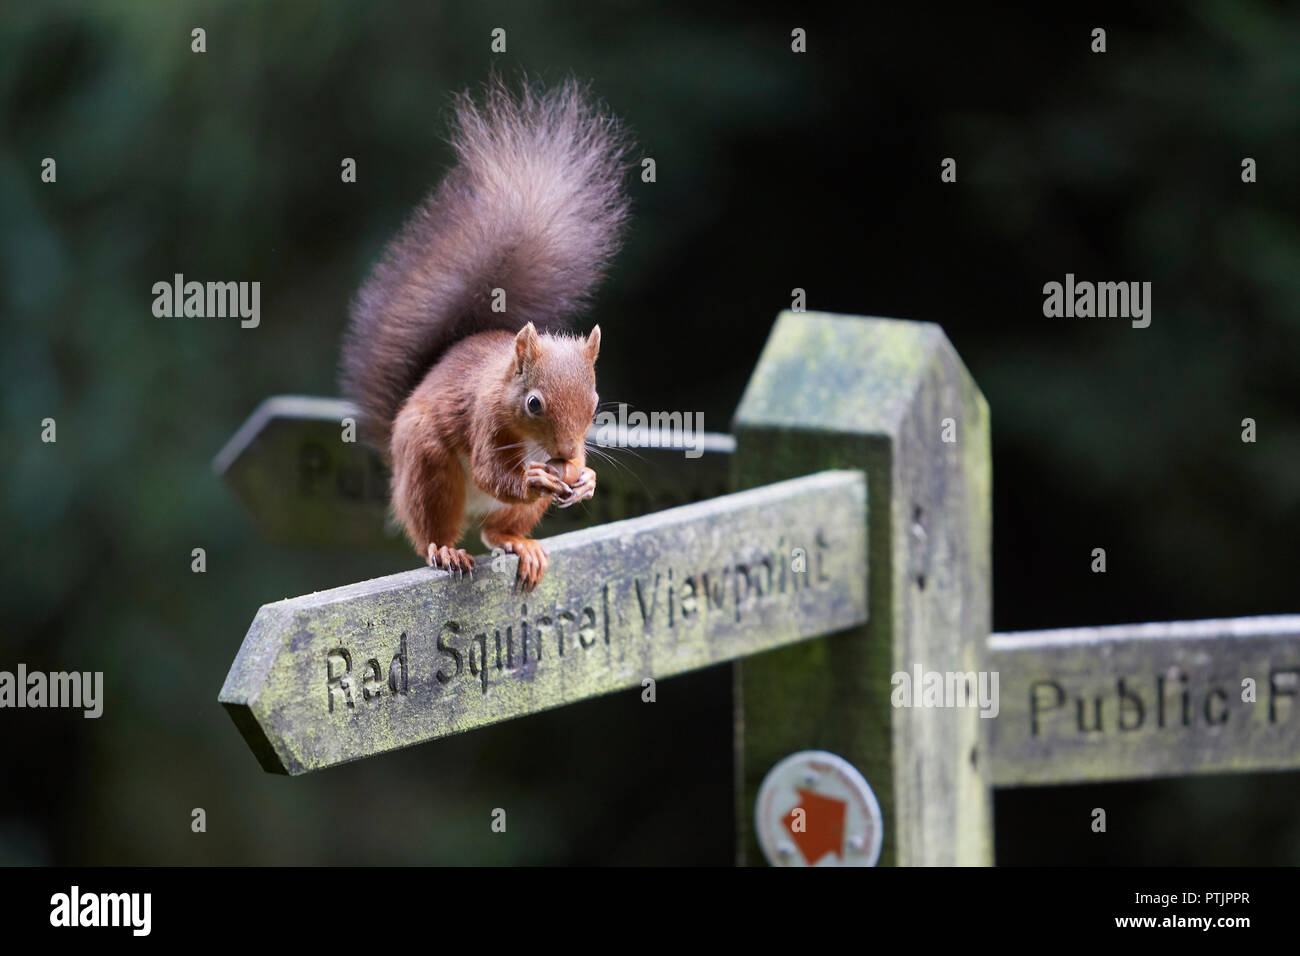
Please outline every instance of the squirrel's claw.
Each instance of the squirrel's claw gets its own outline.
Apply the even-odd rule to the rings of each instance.
[[[590,499],[594,494],[596,483],[596,473],[592,469],[584,467],[581,471],[579,478],[570,488],[570,494],[557,503],[559,508],[567,508],[584,500]]]
[[[475,560],[466,550],[445,546],[440,547],[430,541],[427,551],[427,562],[430,567],[440,568],[460,574],[464,572],[472,572],[475,567]]]
[[[567,498],[571,493],[570,487],[556,475],[552,466],[543,463],[533,462],[525,465],[525,487],[549,494],[558,499]]]
[[[504,550],[519,555],[518,582],[521,589],[526,592],[534,590],[549,566],[549,551],[537,541],[530,539],[522,539],[515,542],[507,542]]]

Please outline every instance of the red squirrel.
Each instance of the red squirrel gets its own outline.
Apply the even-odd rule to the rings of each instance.
[[[392,508],[419,556],[430,565],[460,572],[474,569],[474,557],[456,546],[468,517],[481,518],[484,545],[519,555],[519,586],[533,590],[549,565],[549,551],[528,535],[552,503],[564,508],[593,496],[597,475],[586,464],[586,435],[598,405],[594,368],[601,341],[599,325],[583,338],[566,333],[566,320],[586,305],[621,242],[629,205],[622,181],[628,145],[622,124],[593,103],[576,81],[542,92],[527,85],[515,96],[498,79],[489,84],[482,107],[464,92],[455,98],[450,138],[457,162],[387,247],[354,300],[343,348],[343,390],[362,407],[364,435],[390,460]]]

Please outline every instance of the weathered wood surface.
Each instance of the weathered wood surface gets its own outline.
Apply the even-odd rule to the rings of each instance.
[[[762,862],[750,825],[757,788],[767,770],[790,752],[820,748],[841,755],[860,770],[874,789],[885,820],[881,864],[922,865],[992,863],[992,798],[983,719],[972,709],[892,708],[891,674],[916,669],[963,672],[984,670],[984,651],[991,626],[991,487],[990,426],[988,405],[937,324],[786,311],[779,317],[735,416],[737,488],[761,484],[822,468],[855,468],[867,472],[870,498],[870,621],[850,632],[746,660],[736,666],[737,806],[741,862]]]
[[[272,541],[309,546],[409,550],[408,544],[387,513],[389,472],[382,458],[361,441],[343,441],[343,420],[359,416],[355,405],[342,399],[301,396],[277,396],[264,400],[215,458],[213,465],[244,504],[261,532]],[[550,509],[537,533],[552,534],[636,516],[725,494],[730,490],[730,455],[735,443],[729,435],[706,433],[693,437],[699,457],[688,457],[680,435],[669,436],[656,429],[644,429],[639,437],[654,447],[599,447],[617,462],[592,454],[590,464],[598,473],[598,491],[592,499],[570,509]],[[468,530],[465,547],[478,548],[477,532]],[[597,430],[593,427],[588,440],[597,444]]]
[[[994,784],[1002,787],[1236,772],[1300,769],[1300,616],[1274,616],[994,634],[989,641],[989,667],[1000,675],[1000,713],[989,724]],[[1254,702],[1243,699],[1251,685]]]
[[[515,591],[516,557],[501,557],[495,571],[485,562],[473,576],[457,579],[442,570],[422,569],[267,605],[257,613],[219,697],[267,770],[296,775],[618,690],[641,687],[644,678],[661,678],[857,625],[866,619],[866,482],[859,472],[824,473],[549,539],[552,564],[535,593]],[[779,714],[787,702],[775,697],[767,706]]]

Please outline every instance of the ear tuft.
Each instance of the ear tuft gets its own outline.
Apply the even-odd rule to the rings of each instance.
[[[598,355],[601,341],[601,334],[599,325],[595,325],[588,337],[584,345],[584,353],[590,363],[594,364]]]
[[[541,356],[541,347],[538,334],[533,323],[529,321],[517,334],[515,340],[515,373],[520,374],[526,369],[535,364]]]

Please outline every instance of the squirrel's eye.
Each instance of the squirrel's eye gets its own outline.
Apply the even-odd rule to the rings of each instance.
[[[526,400],[526,408],[529,414],[536,416],[541,414],[543,410],[543,404],[541,398],[536,394],[530,394]]]

